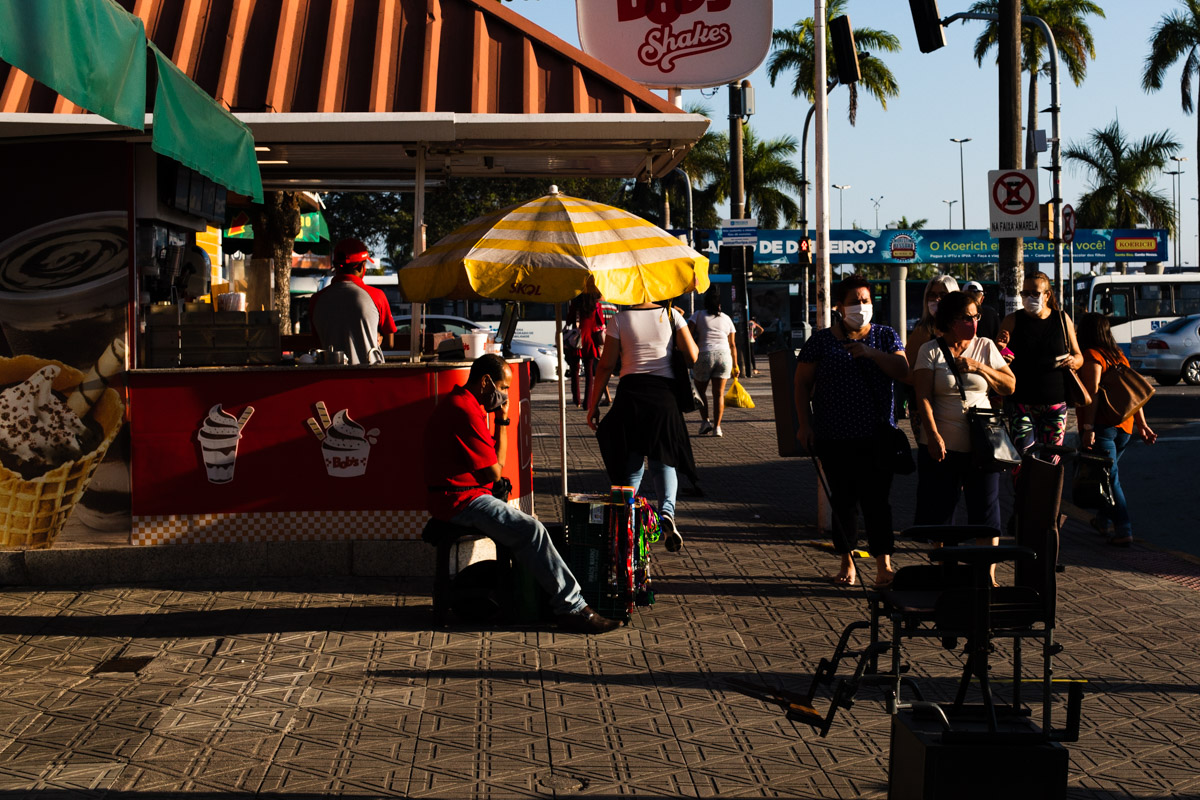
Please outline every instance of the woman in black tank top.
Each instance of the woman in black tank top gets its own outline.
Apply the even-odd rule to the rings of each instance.
[[[1037,272],[1025,278],[1021,293],[1023,309],[1007,316],[1000,327],[1011,335],[1008,346],[1014,354],[1010,367],[1016,378],[1016,388],[1005,404],[1012,438],[1019,449],[1024,450],[1036,442],[1061,445],[1064,438],[1067,413],[1066,369],[1079,369],[1083,362],[1071,318],[1059,307],[1047,275]]]

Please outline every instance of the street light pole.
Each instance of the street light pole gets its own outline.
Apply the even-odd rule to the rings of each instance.
[[[948,208],[948,229],[952,228],[952,205],[960,201],[956,200],[942,200],[943,203],[947,204]]]
[[[1174,207],[1174,211],[1176,230],[1175,267],[1178,268],[1181,266],[1181,221],[1179,207],[1182,201],[1182,176],[1184,173],[1182,166],[1182,162],[1186,161],[1187,157],[1172,156],[1171,160],[1175,161],[1177,166],[1177,188],[1176,192],[1177,200]]]
[[[844,190],[851,188],[851,185],[846,185],[832,184],[832,187],[839,190],[839,228],[844,229],[844,209],[843,200]]]
[[[869,198],[870,202],[874,203],[875,213],[875,229],[879,231],[879,219],[878,215],[879,207],[884,196],[881,195],[877,198]]]
[[[1171,177],[1172,199],[1172,215],[1175,221],[1176,227],[1174,233],[1174,261],[1178,266],[1180,241],[1179,237],[1177,207],[1178,209],[1177,194],[1177,177],[1181,174],[1181,170],[1171,170],[1163,172]]]
[[[965,231],[965,184],[963,154],[962,144],[971,141],[971,138],[951,138],[950,141],[959,144],[960,152],[960,198],[961,200],[960,209],[962,213],[962,227]]]

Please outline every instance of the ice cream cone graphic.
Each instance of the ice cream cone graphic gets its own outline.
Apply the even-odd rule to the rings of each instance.
[[[366,473],[371,446],[376,443],[380,431],[375,428],[368,430],[349,417],[346,409],[338,411],[330,421],[324,402],[319,402],[317,406],[320,423],[314,418],[309,418],[306,423],[321,443],[322,454],[327,473],[332,477],[358,477]]]
[[[254,412],[253,407],[247,406],[239,419],[223,410],[220,403],[212,407],[202,423],[197,438],[199,442],[208,480],[215,484],[224,484],[233,481],[235,471],[238,441],[241,437],[241,430]]]
[[[85,404],[68,405],[67,399],[84,380],[84,373],[59,362],[25,355],[12,358],[0,358],[0,499],[0,545],[33,548],[51,547],[118,432],[123,421],[124,406],[116,390],[106,388]]]

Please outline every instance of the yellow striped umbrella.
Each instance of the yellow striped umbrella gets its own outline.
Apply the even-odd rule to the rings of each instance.
[[[563,195],[553,185],[548,195],[480,217],[447,236],[397,272],[406,299],[419,303],[439,298],[460,299],[475,298],[552,303],[566,302],[584,291],[595,291],[610,302],[627,305],[673,298],[692,290],[704,292],[709,286],[707,258],[657,226],[637,216],[608,205]]]

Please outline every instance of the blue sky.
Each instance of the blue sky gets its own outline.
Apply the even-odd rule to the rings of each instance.
[[[947,227],[947,201],[960,198],[959,147],[948,139],[971,137],[963,147],[967,228],[987,226],[987,171],[998,167],[996,68],[991,60],[978,68],[971,54],[983,22],[955,23],[946,29],[947,47],[927,55],[918,50],[908,3],[901,0],[849,0],[848,13],[854,26],[884,29],[900,37],[902,52],[882,55],[899,82],[900,96],[889,101],[887,111],[863,92],[855,128],[847,121],[845,93],[835,89],[830,102],[830,183],[850,185],[844,192],[844,226],[875,227],[876,209],[870,198],[880,199],[878,214],[880,227],[905,215],[909,219],[928,218],[931,229]],[[1091,130],[1105,127],[1117,117],[1130,140],[1167,129],[1182,146],[1178,154],[1189,159],[1182,166],[1182,262],[1197,265],[1197,195],[1196,117],[1184,115],[1180,106],[1180,65],[1169,70],[1163,90],[1147,95],[1139,85],[1152,29],[1163,15],[1181,6],[1176,0],[1097,0],[1107,19],[1091,18],[1096,54],[1082,86],[1076,87],[1062,68],[1061,122],[1064,143],[1082,142]],[[757,112],[750,123],[760,137],[800,136],[807,102],[790,96],[790,77],[771,88],[764,66],[749,77],[755,88]],[[577,47],[578,43],[574,4],[569,0],[516,0],[509,7]],[[812,0],[774,0],[775,28],[788,27],[813,13]],[[714,127],[727,128],[725,89],[717,93],[685,90],[684,103],[702,102],[714,112]],[[1073,203],[1087,190],[1086,174],[1065,165],[1062,180],[1064,202]],[[970,1],[939,0],[942,17],[968,9]],[[839,227],[838,191],[830,189],[831,227]],[[1049,106],[1049,80],[1043,77],[1039,87],[1040,106]],[[1042,171],[1040,199],[1050,199],[1049,172]],[[1170,199],[1171,176],[1161,175],[1156,185]],[[955,229],[963,223],[959,204],[952,206]],[[1050,114],[1042,114],[1038,126],[1050,131]],[[1049,166],[1048,152],[1041,155],[1040,165]],[[810,141],[810,176],[814,149]]]

